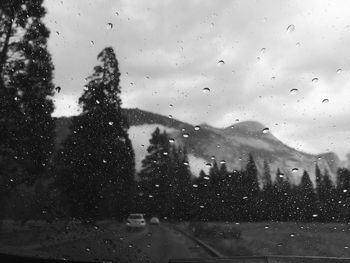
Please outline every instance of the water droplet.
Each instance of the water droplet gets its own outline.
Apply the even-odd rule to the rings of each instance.
[[[313,78],[312,81],[314,83],[318,83],[319,79],[317,78]]]
[[[168,155],[168,152],[163,152],[163,155],[166,156]]]
[[[199,129],[200,131],[200,125],[199,127],[198,125],[194,127],[194,130],[198,131]]]
[[[295,26],[292,24],[290,24],[286,29],[286,31],[290,33],[294,31],[295,30]]]
[[[96,104],[100,104],[100,101],[98,100],[96,100]]]
[[[269,229],[269,226],[268,225],[263,228],[268,229]]]
[[[325,104],[329,102],[329,99],[323,99],[322,102],[323,103]]]
[[[245,200],[249,198],[246,196],[243,197],[244,201]]]
[[[345,193],[349,190],[346,189],[344,189],[343,192]]]
[[[211,180],[210,179],[208,176],[204,176],[203,179],[207,180]]]
[[[263,134],[265,134],[269,133],[269,128],[264,128],[262,131]]]
[[[172,115],[168,115],[168,116],[171,120],[173,117]]]
[[[155,187],[159,188],[161,186],[159,184],[155,184]]]
[[[342,73],[342,69],[339,69],[335,72],[338,74]]]
[[[133,247],[133,244],[129,244],[128,247],[131,248]]]
[[[173,108],[173,104],[169,104],[170,109],[172,106]]]
[[[203,89],[203,93],[208,94],[210,91],[211,90],[207,87],[206,87],[204,88]]]
[[[61,90],[61,87],[59,86],[58,85],[55,89],[57,92],[58,94]]]
[[[201,207],[203,210],[204,206],[205,205],[200,205],[200,209]]]
[[[219,65],[217,66],[222,66],[226,63],[225,62],[224,60],[219,60],[217,64]]]
[[[225,164],[227,162],[225,160],[221,160],[220,163],[221,164]]]
[[[186,166],[190,165],[189,164],[189,162],[186,161],[182,163],[185,165]]]
[[[296,47],[300,47],[301,46],[300,42],[297,42],[296,45]]]
[[[292,233],[288,236],[292,237],[295,237],[295,233]]]
[[[115,123],[111,121],[107,123],[110,125],[111,126]]]
[[[113,28],[113,24],[111,23],[107,23],[106,25],[107,29],[112,29]]]
[[[169,140],[170,143],[174,143],[175,141],[175,139],[171,138]]]
[[[193,187],[196,188],[199,186],[197,184],[193,184]]]
[[[262,52],[262,54],[266,52],[266,48],[262,48],[260,51],[261,54]]]
[[[298,172],[299,169],[297,168],[293,168],[292,171],[294,173]]]
[[[319,216],[317,215],[319,214],[313,214],[312,217],[314,217],[314,218]]]
[[[107,163],[107,160],[103,159],[103,163]]]
[[[88,252],[91,252],[91,248],[87,247],[84,249]]]
[[[206,163],[207,168],[208,167],[211,167],[213,165],[210,163]]]
[[[188,133],[184,133],[183,136],[184,138],[188,138],[189,136],[189,134]]]
[[[117,11],[114,13],[118,16],[119,16],[119,12]]]
[[[345,245],[344,248],[347,249],[350,247],[347,245]]]
[[[210,158],[211,160],[215,160],[215,156],[211,156]]]
[[[90,43],[92,45],[96,44],[94,42],[94,41],[91,40]]]
[[[298,91],[298,89],[294,89],[296,88],[292,89],[291,88],[290,93],[291,95],[295,95]]]

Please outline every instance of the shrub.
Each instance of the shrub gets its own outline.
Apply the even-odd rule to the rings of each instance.
[[[241,234],[242,236],[241,230],[234,226],[230,225],[225,225],[215,224],[196,222],[192,222],[194,223],[190,223],[189,227],[195,237],[211,237],[227,239],[241,239]]]

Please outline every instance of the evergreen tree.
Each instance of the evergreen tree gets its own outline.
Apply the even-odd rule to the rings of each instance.
[[[344,222],[348,222],[350,219],[350,172],[348,169],[344,168],[340,168],[337,172],[337,184],[336,193],[338,206],[337,207],[338,213],[337,211],[338,220]]]
[[[297,195],[298,201],[299,215],[298,219],[303,222],[307,222],[313,220],[313,215],[315,214],[316,208],[316,198],[313,187],[312,183],[308,174],[305,170],[302,176],[300,185],[298,187]]]
[[[264,160],[264,171],[261,180],[262,189],[260,195],[261,201],[259,207],[259,215],[260,219],[264,220],[268,220],[272,219],[272,209],[274,208],[273,203],[273,188],[270,169],[268,162]]]
[[[173,209],[173,204],[171,195],[169,192],[173,174],[174,163],[171,163],[170,147],[171,148],[168,136],[166,132],[161,133],[158,127],[152,134],[149,147],[147,149],[148,154],[146,156],[142,161],[142,168],[139,174],[141,179],[147,181],[148,185],[149,206],[152,214],[157,214],[161,216],[169,216]]]
[[[288,180],[283,173],[282,174],[278,168],[276,175],[276,177],[273,188],[273,194],[272,194],[274,202],[273,207],[273,212],[274,210],[273,217],[274,219],[280,221],[286,221],[289,219],[291,211],[290,197],[291,193],[291,188],[290,184]]]
[[[116,57],[113,48],[109,47],[102,50],[98,55],[99,65],[94,68],[94,72],[88,79],[89,81],[82,96],[80,97],[79,102],[83,110],[81,115],[73,119],[71,128],[72,133],[64,144],[64,149],[59,156],[58,161],[59,165],[56,183],[69,208],[70,214],[85,220],[95,220],[97,215],[121,218],[125,216],[128,212],[129,199],[134,181],[134,152],[127,132],[129,127],[126,118],[122,115],[121,107],[119,79],[120,75]]]
[[[198,188],[198,185],[194,183],[192,185],[191,179],[192,175],[190,170],[188,158],[187,154],[187,150],[180,147],[179,146],[177,150],[175,146],[173,148],[173,152],[177,152],[177,154],[173,155],[173,161],[175,164],[175,169],[173,170],[174,178],[171,189],[176,193],[172,196],[175,198],[174,203],[174,217],[175,217],[181,220],[189,220],[190,216],[191,200],[192,200],[191,196],[194,190],[194,189]]]
[[[335,220],[335,215],[336,211],[334,203],[335,203],[336,197],[335,193],[335,189],[329,175],[328,170],[325,170],[323,178],[320,184],[318,192],[318,196],[320,204],[318,218],[320,220],[328,222]]]
[[[258,216],[257,208],[259,197],[258,173],[252,154],[249,154],[249,157],[245,172],[243,176],[242,175],[242,180],[241,182],[243,190],[243,199],[245,203],[245,210],[244,208],[245,216],[245,220],[250,221],[256,221]]]
[[[0,144],[0,180],[4,183],[0,195],[3,196],[19,184],[32,184],[43,176],[49,163],[50,157],[53,150],[54,130],[54,123],[51,117],[53,109],[53,103],[50,98],[53,94],[52,74],[53,68],[50,55],[47,50],[47,40],[50,34],[43,21],[46,11],[41,0],[15,0],[11,1],[1,1],[0,6],[0,130],[1,137]]]
[[[319,189],[320,189],[322,181],[322,175],[318,165],[317,163],[315,166],[315,177],[316,191],[317,193]]]

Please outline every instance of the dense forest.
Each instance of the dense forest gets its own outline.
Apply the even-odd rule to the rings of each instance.
[[[25,222],[29,219],[42,219],[50,221],[75,218],[87,223],[103,218],[123,219],[131,212],[142,212],[149,216],[156,215],[173,220],[232,221],[335,221],[348,222],[350,218],[350,170],[338,169],[336,185],[332,182],[326,170],[321,172],[316,164],[316,184],[312,183],[306,170],[303,174],[300,185],[292,185],[284,174],[278,171],[273,182],[268,161],[264,162],[264,174],[258,174],[253,155],[250,155],[246,167],[241,170],[228,171],[224,161],[218,163],[213,159],[209,174],[202,172],[198,178],[191,174],[186,148],[176,144],[168,134],[157,128],[153,133],[147,150],[148,154],[142,162],[142,168],[138,175],[139,180],[135,180],[135,160],[131,141],[128,134],[129,124],[122,111],[120,75],[117,57],[112,47],[106,47],[97,56],[97,64],[88,78],[79,102],[83,112],[72,120],[71,133],[57,152],[55,148],[55,124],[52,114],[54,107],[52,96],[62,88],[55,87],[52,80],[54,67],[46,44],[50,34],[43,21],[45,13],[41,0],[0,1],[0,206],[2,219],[11,218]]]

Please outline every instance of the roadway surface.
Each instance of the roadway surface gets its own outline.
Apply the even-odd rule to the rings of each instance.
[[[207,258],[211,256],[208,253],[188,238],[168,225],[162,224],[158,226],[150,225],[144,230],[128,232],[123,226],[110,224],[101,228],[101,231],[97,231],[87,238],[64,243],[40,247],[36,249],[37,256],[49,258],[64,259],[84,261],[125,262],[153,262],[164,263],[169,261],[169,259],[180,258]]]

